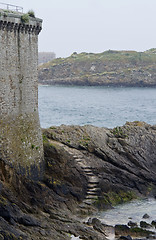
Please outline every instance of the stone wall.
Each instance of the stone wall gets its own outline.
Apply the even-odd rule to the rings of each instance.
[[[12,167],[16,168],[17,171],[22,174],[33,179],[38,179],[42,176],[43,162],[43,153],[42,138],[39,120],[38,107],[38,80],[37,76],[38,56],[38,35],[41,29],[42,24],[42,20],[29,17],[29,22],[23,23],[21,19],[22,15],[13,13],[1,13],[0,20],[0,99],[0,159],[4,161]]]

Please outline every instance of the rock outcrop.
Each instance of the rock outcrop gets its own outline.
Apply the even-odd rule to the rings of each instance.
[[[156,58],[155,49],[152,49],[145,52],[125,51],[111,51],[111,50],[101,53],[97,54],[89,53],[80,53],[82,54],[73,53],[70,57],[66,58],[59,58],[47,63],[46,63],[39,67],[39,83],[44,84],[55,84],[76,85],[99,86],[137,86],[141,87],[148,86],[156,86],[156,67],[155,69]]]
[[[156,161],[156,126],[151,126],[143,122],[127,123],[122,127],[117,127],[113,129],[100,128],[92,126],[67,126],[63,125],[59,127],[52,127],[48,130],[44,130],[44,135],[51,147],[46,150],[47,156],[47,161],[51,167],[51,174],[55,173],[55,168],[58,168],[58,163],[53,158],[55,152],[58,158],[61,166],[62,159],[64,159],[64,164],[65,168],[61,174],[64,179],[68,178],[70,172],[70,180],[73,187],[77,187],[81,197],[77,200],[83,201],[83,203],[89,204],[93,202],[99,207],[106,208],[114,204],[120,203],[127,201],[140,195],[145,195],[147,196],[156,194],[155,189],[156,177],[155,175],[156,169],[155,165]],[[60,143],[63,150],[65,158],[60,157]]]
[[[0,239],[31,239],[35,240],[39,239],[66,240],[71,239],[72,235],[87,240],[102,240],[106,239],[105,229],[110,227],[102,224],[97,220],[90,223],[82,223],[83,214],[87,214],[97,210],[98,208],[103,209],[111,208],[115,204],[126,202],[138,196],[155,196],[156,170],[156,126],[151,126],[143,122],[134,122],[132,123],[126,123],[123,127],[119,127],[112,129],[100,128],[92,126],[67,126],[53,127],[43,130],[43,135],[45,158],[45,173],[44,180],[40,182],[36,182],[25,178],[17,174],[14,169],[9,167],[0,159]]]

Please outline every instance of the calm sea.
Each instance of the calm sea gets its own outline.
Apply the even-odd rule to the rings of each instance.
[[[150,124],[156,124],[156,88],[130,88],[98,87],[94,87],[64,86],[39,86],[39,112],[40,116],[41,126],[45,128],[54,125],[59,125],[63,124],[70,125],[82,125],[91,124],[97,126],[110,128],[123,125],[127,121],[136,121],[134,120],[144,121]]]

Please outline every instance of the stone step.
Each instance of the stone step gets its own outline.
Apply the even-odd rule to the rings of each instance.
[[[100,191],[100,188],[88,188],[87,191],[90,191],[95,192]]]
[[[96,188],[98,183],[99,182],[95,183],[89,183],[87,187],[88,188]]]
[[[85,199],[88,199],[86,200],[91,199],[95,199],[96,200],[98,196],[96,195],[87,195]]]
[[[80,158],[77,158],[74,160],[78,161],[82,161],[84,159]]]
[[[91,173],[84,173],[88,176],[93,177],[95,176]]]
[[[82,170],[86,173],[92,173],[92,170],[88,169],[90,170],[87,169]]]
[[[86,196],[97,195],[97,192],[92,191],[94,192],[91,191],[88,191],[86,194],[88,195]]]
[[[75,159],[75,160],[77,163],[81,163],[83,161],[79,159]]]
[[[89,178],[91,179],[98,180],[99,182],[99,178],[97,176],[93,175],[93,176]]]
[[[93,183],[98,183],[99,181],[99,179],[98,178],[94,176],[90,176],[88,183],[95,182]]]

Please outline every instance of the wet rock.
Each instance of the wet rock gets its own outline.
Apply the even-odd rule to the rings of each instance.
[[[117,240],[132,240],[131,236],[129,235],[127,236],[119,236],[121,237]]]
[[[117,235],[121,235],[126,236],[124,235],[136,236],[140,237],[141,236],[147,237],[155,233],[153,232],[148,230],[144,230],[144,229],[138,227],[130,228],[126,225],[115,225],[115,234]]]
[[[104,234],[105,236],[105,225],[103,225],[99,219],[95,218],[93,218],[92,221],[92,225],[95,230],[99,232]]]
[[[118,224],[119,225],[115,225],[115,235],[127,235],[129,232],[130,228],[126,225],[122,225]]]
[[[132,221],[129,221],[128,224],[128,226],[133,227],[137,227],[137,223]]]
[[[152,224],[156,229],[156,220],[154,220],[151,222],[151,226]]]
[[[151,226],[151,225],[144,221],[141,221],[140,223],[140,227],[143,228],[150,228]]]
[[[133,228],[131,228],[131,230],[129,234],[131,234],[133,236],[139,236],[148,237],[152,235],[153,234],[155,233],[153,231],[145,230],[141,228],[137,227]]]
[[[147,219],[151,217],[147,214],[144,214],[142,218]]]
[[[88,218],[87,225],[92,225],[92,218]]]

